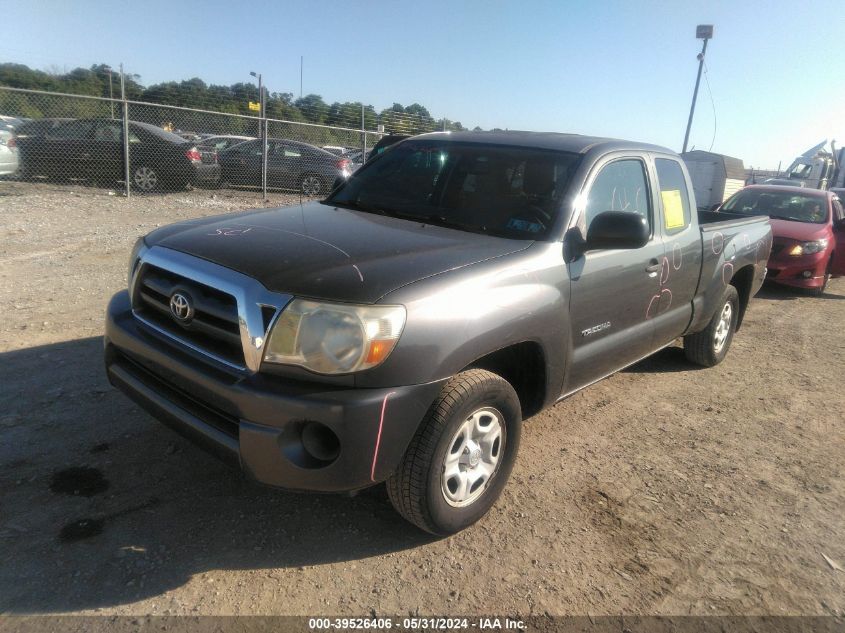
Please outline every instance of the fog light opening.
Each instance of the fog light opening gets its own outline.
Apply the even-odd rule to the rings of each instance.
[[[309,422],[302,428],[301,437],[302,444],[307,454],[320,462],[329,463],[333,461],[338,457],[340,450],[339,437],[327,426],[318,422]]]
[[[813,271],[810,270],[806,270],[802,272],[804,278],[811,278],[813,275]]]

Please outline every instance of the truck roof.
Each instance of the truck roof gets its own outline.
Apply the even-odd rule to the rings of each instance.
[[[673,150],[650,144],[609,138],[562,133],[548,132],[514,131],[502,131],[435,132],[421,135],[415,138],[447,139],[453,141],[484,143],[525,147],[533,147],[581,154],[585,154],[593,150],[598,150],[602,153],[619,150],[658,151],[664,153],[677,154]]]

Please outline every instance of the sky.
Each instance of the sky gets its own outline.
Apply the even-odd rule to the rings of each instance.
[[[195,77],[220,85],[252,80],[249,71],[261,72],[270,91],[300,93],[300,56],[304,57],[303,92],[321,94],[326,101],[363,101],[379,110],[395,103],[425,105],[435,118],[445,117],[468,126],[582,133],[654,143],[681,151],[702,43],[694,38],[696,24],[714,24],[690,138],[690,147],[736,156],[755,168],[787,167],[794,157],[822,140],[838,139],[845,146],[845,82],[833,78],[841,75],[845,13],[841,0],[753,1],[465,0],[414,2],[402,0],[286,0],[277,2],[89,0],[0,0],[7,34],[0,41],[0,62],[19,62],[39,69],[64,71],[103,62],[138,74],[143,85]]]

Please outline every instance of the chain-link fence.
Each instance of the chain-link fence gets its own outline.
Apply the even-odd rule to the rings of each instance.
[[[10,177],[31,181],[69,182],[78,185],[115,188],[131,195],[182,190],[187,187],[234,188],[266,194],[270,191],[293,191],[307,197],[324,197],[339,178],[346,178],[366,161],[374,147],[385,134],[383,125],[362,107],[357,127],[350,112],[333,114],[333,120],[347,125],[329,125],[117,99],[0,87],[0,111],[8,134],[1,135],[10,158],[4,172]],[[384,117],[391,137],[441,129],[435,121],[398,113]]]

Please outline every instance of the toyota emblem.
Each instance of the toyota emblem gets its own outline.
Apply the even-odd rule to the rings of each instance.
[[[187,323],[194,317],[194,309],[190,297],[182,292],[176,292],[171,295],[169,305],[171,313],[175,319],[181,323]]]

